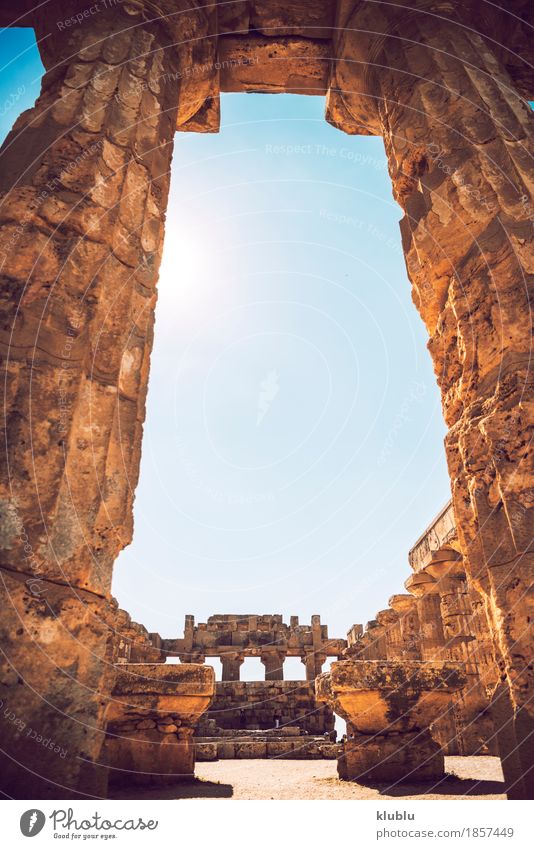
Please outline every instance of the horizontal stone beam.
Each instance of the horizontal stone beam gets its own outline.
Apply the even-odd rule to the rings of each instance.
[[[266,36],[249,35],[223,37],[219,39],[220,90],[224,92],[244,92],[287,93],[325,95],[327,90],[332,52],[330,43],[295,37],[270,38]]]

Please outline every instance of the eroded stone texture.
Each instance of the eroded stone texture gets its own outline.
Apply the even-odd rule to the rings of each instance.
[[[70,712],[82,711],[78,688],[86,681],[84,741],[73,727],[72,738],[88,758],[83,764],[58,758],[53,776],[73,788],[102,786],[98,777],[82,777],[97,755],[105,710],[97,695],[109,691],[110,659],[131,660],[133,649],[161,661],[165,643],[124,619],[124,646],[117,645],[113,619],[118,612],[108,596],[113,558],[131,538],[131,504],[137,476],[155,296],[174,129],[213,131],[219,126],[219,90],[327,92],[327,120],[347,132],[383,135],[395,196],[405,213],[401,230],[414,299],[426,325],[448,429],[447,451],[459,545],[466,577],[429,571],[425,562],[409,588],[420,595],[415,605],[396,595],[389,611],[381,611],[350,649],[353,656],[411,658],[454,655],[477,674],[476,690],[490,697],[509,794],[532,798],[534,722],[532,704],[533,471],[531,446],[532,406],[530,293],[533,269],[533,220],[532,115],[522,98],[534,95],[527,26],[525,0],[515,0],[504,9],[465,3],[436,16],[431,3],[403,0],[393,5],[344,0],[334,4],[259,2],[183,4],[177,0],[121,4],[50,36],[49,8],[23,2],[2,4],[0,22],[13,24],[15,9],[36,28],[46,72],[38,104],[21,117],[3,147],[0,219],[1,324],[6,399],[3,409],[6,446],[2,498],[3,589],[8,651],[2,694],[16,721],[19,697],[35,727],[56,727],[48,706],[64,699]],[[40,649],[48,644],[66,663],[46,681],[39,679],[40,695],[13,681],[37,674],[12,634],[18,620]],[[70,635],[77,619],[84,624],[95,665],[61,644],[41,602],[48,592]],[[49,753],[40,760],[47,777],[29,780],[8,757],[21,734],[7,737],[7,774],[15,793],[51,794]],[[320,671],[323,654],[313,641],[298,647],[310,680]],[[80,0],[53,4],[59,21],[86,7]],[[452,700],[459,724],[474,707],[464,699],[465,689]],[[241,645],[226,643],[228,675],[235,676]],[[203,646],[184,648],[189,660],[204,660]],[[25,742],[23,763],[31,763],[33,749]],[[275,674],[274,656],[265,657],[270,676]],[[81,604],[71,622],[66,610]],[[65,683],[76,669],[71,693]],[[277,644],[280,666],[286,649]]]
[[[284,623],[281,615],[250,615],[226,614],[210,616],[207,622],[195,625],[194,615],[186,615],[183,638],[161,640],[160,646],[167,656],[178,656],[182,662],[203,662],[208,657],[220,657],[223,667],[223,681],[239,680],[239,669],[245,657],[259,657],[265,668],[265,680],[283,680],[283,664],[286,656],[299,656],[305,665],[307,680],[313,681],[320,672],[328,656],[339,657],[347,645],[346,640],[328,637],[328,627],[321,623],[320,616],[312,615],[310,625],[300,625],[298,616],[292,616],[289,625]]]
[[[245,40],[238,37],[221,39],[220,48],[220,79],[221,91],[253,91],[321,95],[326,93],[330,71],[331,49],[330,43],[289,36],[273,38],[259,35],[251,35]]]
[[[404,660],[415,659],[431,662],[446,660],[458,662],[465,674],[466,686],[453,694],[447,708],[431,727],[432,736],[446,755],[474,755],[484,753],[496,753],[496,738],[490,703],[498,678],[498,670],[488,646],[487,624],[480,619],[481,597],[467,579],[462,556],[459,552],[454,514],[450,502],[424,532],[410,551],[408,559],[414,571],[405,584],[411,594],[391,596],[388,609],[379,611],[363,632],[355,625],[348,635],[348,647],[343,657],[372,660]]]
[[[116,680],[109,706],[105,746],[102,753],[102,761],[109,767],[110,781],[115,784],[163,784],[191,778],[194,771],[195,749],[193,742],[194,728],[211,701],[214,691],[214,673],[211,667],[191,664],[156,665],[143,663],[133,663],[116,667]]]
[[[215,697],[206,717],[214,720],[220,728],[230,730],[248,730],[252,731],[272,729],[278,726],[297,726],[304,732],[314,735],[330,734],[334,728],[334,715],[325,705],[319,707],[315,702],[314,682],[269,680],[265,681],[217,682]]]
[[[150,81],[154,65],[170,38],[163,24],[125,29],[131,19],[115,10],[113,16],[95,16],[94,24],[62,37],[61,50],[75,57],[44,76],[41,95],[35,107],[22,115],[2,148],[3,196],[0,203],[0,264],[4,282],[2,338],[7,386],[7,429],[10,451],[4,471],[4,565],[103,593],[109,592],[112,563],[117,553],[131,538],[131,505],[137,476],[157,281],[178,97],[175,84]],[[167,67],[177,66],[178,56],[168,49]]]
[[[114,634],[113,644],[114,650],[113,663],[164,663],[166,658],[161,650],[161,639],[158,634],[149,633],[143,625],[133,621],[127,611],[118,608],[112,622]]]
[[[338,771],[341,778],[360,781],[392,781],[437,779],[444,776],[444,757],[440,746],[433,740],[429,729],[441,715],[447,712],[451,695],[465,685],[465,679],[459,666],[450,662],[434,663],[388,661],[348,660],[333,663],[330,672],[320,676],[316,683],[318,700],[328,702],[338,714],[346,719],[350,730],[338,763]]]
[[[433,661],[442,660],[447,657],[446,647],[440,604],[440,596],[437,583],[425,570],[420,570],[409,577],[405,583],[405,587],[416,596],[419,627],[419,649],[422,661]],[[453,710],[452,699],[447,705],[447,709],[443,711],[443,715],[437,718],[433,728],[433,735],[445,753],[452,755],[459,754],[459,749],[457,743],[457,730]]]
[[[105,600],[83,590],[76,590],[45,580],[29,579],[19,572],[2,571],[2,656],[0,666],[0,733],[3,752],[0,765],[0,789],[9,797],[24,799],[106,796],[107,772],[97,766],[103,741],[107,703],[104,693],[109,693],[113,682],[111,634],[107,621],[109,606]]]
[[[13,722],[2,726],[3,770],[11,795],[35,798],[104,791],[106,780],[88,778],[102,743],[106,707],[101,703],[114,677],[109,663],[114,609],[108,597],[114,558],[131,539],[133,490],[137,481],[155,301],[155,286],[161,253],[173,139],[184,87],[175,81],[183,58],[172,26],[163,17],[146,23],[138,7],[105,9],[78,26],[50,34],[44,6],[36,11],[34,20],[46,69],[37,105],[20,116],[1,149],[0,244],[1,303],[0,334],[4,395],[1,488],[2,591],[4,662],[1,697],[12,713],[43,736],[57,735],[62,747],[70,738],[70,756],[56,758],[23,740]],[[192,9],[181,19],[188,36],[205,29],[205,13]],[[56,4],[56,13],[72,14],[73,3]],[[180,4],[163,2],[163,9],[176,11]]]
[[[503,751],[509,794],[533,798],[534,722],[532,695],[532,653],[534,478],[532,459],[531,289],[534,266],[532,114],[508,74],[509,65],[491,45],[484,18],[471,22],[469,4],[456,12],[458,23],[401,8],[341,0],[333,86],[354,122],[384,137],[395,196],[406,214],[400,226],[414,301],[425,322],[449,432],[446,445],[461,552],[465,556],[467,574],[483,595],[497,660],[510,696],[509,720],[516,729],[515,755]],[[508,31],[508,14],[494,10],[504,32]]]
[[[417,660],[421,659],[420,640],[420,626],[416,603],[413,596],[405,594],[396,594],[389,598],[389,607],[398,614],[398,618],[393,627],[393,637],[388,644],[388,659],[398,659]]]

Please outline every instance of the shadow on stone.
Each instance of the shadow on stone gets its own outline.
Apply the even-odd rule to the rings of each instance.
[[[367,783],[366,781],[364,786],[376,789],[381,795],[399,797],[403,797],[415,795],[472,796],[479,796],[504,795],[506,791],[504,781],[462,778],[454,775],[447,775],[438,782],[423,785],[414,783],[412,784],[401,782],[392,785]]]
[[[135,799],[162,799],[160,800],[203,798],[230,798],[234,795],[232,785],[196,779],[185,782],[179,782],[165,786],[143,787],[132,785],[115,789],[109,794],[109,798],[122,800]]]

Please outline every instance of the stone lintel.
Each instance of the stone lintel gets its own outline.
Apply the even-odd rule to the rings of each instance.
[[[149,695],[153,694],[175,696],[214,696],[214,672],[212,667],[198,664],[157,664],[135,663],[117,666],[117,673],[113,692],[114,696],[127,695]]]
[[[411,548],[408,555],[408,560],[413,571],[418,572],[432,562],[443,558],[441,552],[448,551],[450,559],[456,559],[456,548],[458,544],[455,518],[452,501],[449,501],[436,516]]]
[[[221,37],[219,41],[220,89],[224,92],[246,92],[285,93],[324,95],[327,90],[331,58],[331,45],[327,42],[288,36],[273,38],[255,35]]]

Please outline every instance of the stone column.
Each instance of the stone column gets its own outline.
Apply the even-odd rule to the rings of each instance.
[[[283,664],[287,653],[274,650],[261,653],[261,661],[265,668],[265,680],[284,680],[283,668]]]
[[[313,651],[308,651],[303,655],[301,659],[305,666],[306,672],[306,679],[309,681],[315,680],[315,660]]]
[[[222,671],[222,681],[240,681],[240,668],[244,661],[244,655],[237,653],[230,653],[221,655]]]
[[[361,623],[357,623],[352,625],[350,629],[347,633],[347,648],[351,649],[350,648],[359,641],[363,633],[363,627]]]
[[[385,659],[390,660],[402,660],[402,636],[400,624],[400,614],[396,611],[392,609],[386,609],[378,612],[376,619],[379,624],[384,630],[385,650],[386,652]]]
[[[194,729],[216,692],[213,668],[201,665],[154,665],[147,663],[133,663],[119,666],[109,711],[105,745],[101,758],[110,770],[110,780],[113,784],[162,785],[192,778],[195,762]]]
[[[362,657],[368,660],[385,660],[387,655],[386,634],[386,628],[376,620],[367,621],[362,639],[363,646]]]
[[[312,650],[305,652],[301,659],[306,669],[306,679],[309,681],[314,681],[317,676],[321,674],[323,665],[326,661],[326,655],[317,653]]]
[[[420,644],[421,660],[431,662],[447,659],[441,613],[439,587],[434,578],[423,569],[411,575],[405,582],[405,587],[417,598],[417,607],[420,626]],[[457,738],[457,730],[452,698],[433,725],[432,733],[447,755],[456,755],[460,753]]]
[[[489,710],[489,702],[478,667],[476,641],[473,625],[473,616],[471,602],[471,594],[468,587],[462,559],[446,560],[442,558],[427,565],[427,571],[436,580],[440,599],[441,614],[445,639],[445,650],[448,659],[463,663],[467,680],[466,687],[456,694],[454,700],[454,712],[459,747],[461,755],[492,754],[496,753],[493,724]]]
[[[333,663],[330,672],[320,676],[316,683],[318,702],[327,701],[336,713],[347,720],[348,736],[338,761],[339,778],[360,782],[407,781],[436,780],[444,777],[444,755],[429,731],[453,694],[466,683],[458,664],[449,663],[424,663],[416,661],[385,661],[351,660]]]
[[[421,655],[420,644],[421,640],[419,619],[417,611],[417,606],[415,598],[411,595],[407,594],[397,594],[389,598],[389,604],[393,611],[399,614],[398,626],[400,633],[400,651],[401,659],[412,660],[421,660]]]
[[[420,650],[422,660],[439,660],[445,657],[445,639],[441,614],[439,587],[434,578],[424,570],[422,570],[409,576],[405,583],[406,589],[416,597],[420,632]]]
[[[532,112],[508,73],[505,56],[514,55],[515,18],[494,6],[481,11],[471,4],[455,5],[455,21],[440,12],[441,4],[421,0],[389,6],[340,0],[336,57],[329,120],[349,131],[383,135],[395,197],[406,214],[401,223],[402,240],[415,303],[425,323],[448,430],[446,448],[458,534],[469,577],[487,599],[486,611],[503,682],[509,689],[509,720],[515,730],[516,746],[502,753],[509,795],[531,799],[534,795],[534,729],[532,621],[534,586],[532,440],[532,390],[531,366],[532,314],[528,283],[534,266]],[[509,52],[495,46],[495,31]]]
[[[34,13],[37,38],[46,70],[37,104],[21,115],[0,151],[0,270],[4,303],[0,333],[4,396],[0,503],[2,536],[2,643],[4,647],[0,697],[17,721],[2,723],[2,789],[17,798],[67,798],[78,794],[105,795],[106,776],[97,766],[103,738],[107,700],[115,674],[110,663],[115,613],[109,602],[112,565],[117,553],[132,540],[132,498],[137,481],[154,313],[173,141],[181,93],[179,71],[188,53],[176,30],[180,3],[161,0],[159,14],[143,14],[142,3],[107,8],[62,32],[52,24],[48,7]],[[202,31],[202,12],[189,12],[186,30],[190,39]],[[28,729],[54,741],[55,749],[37,744]]]

